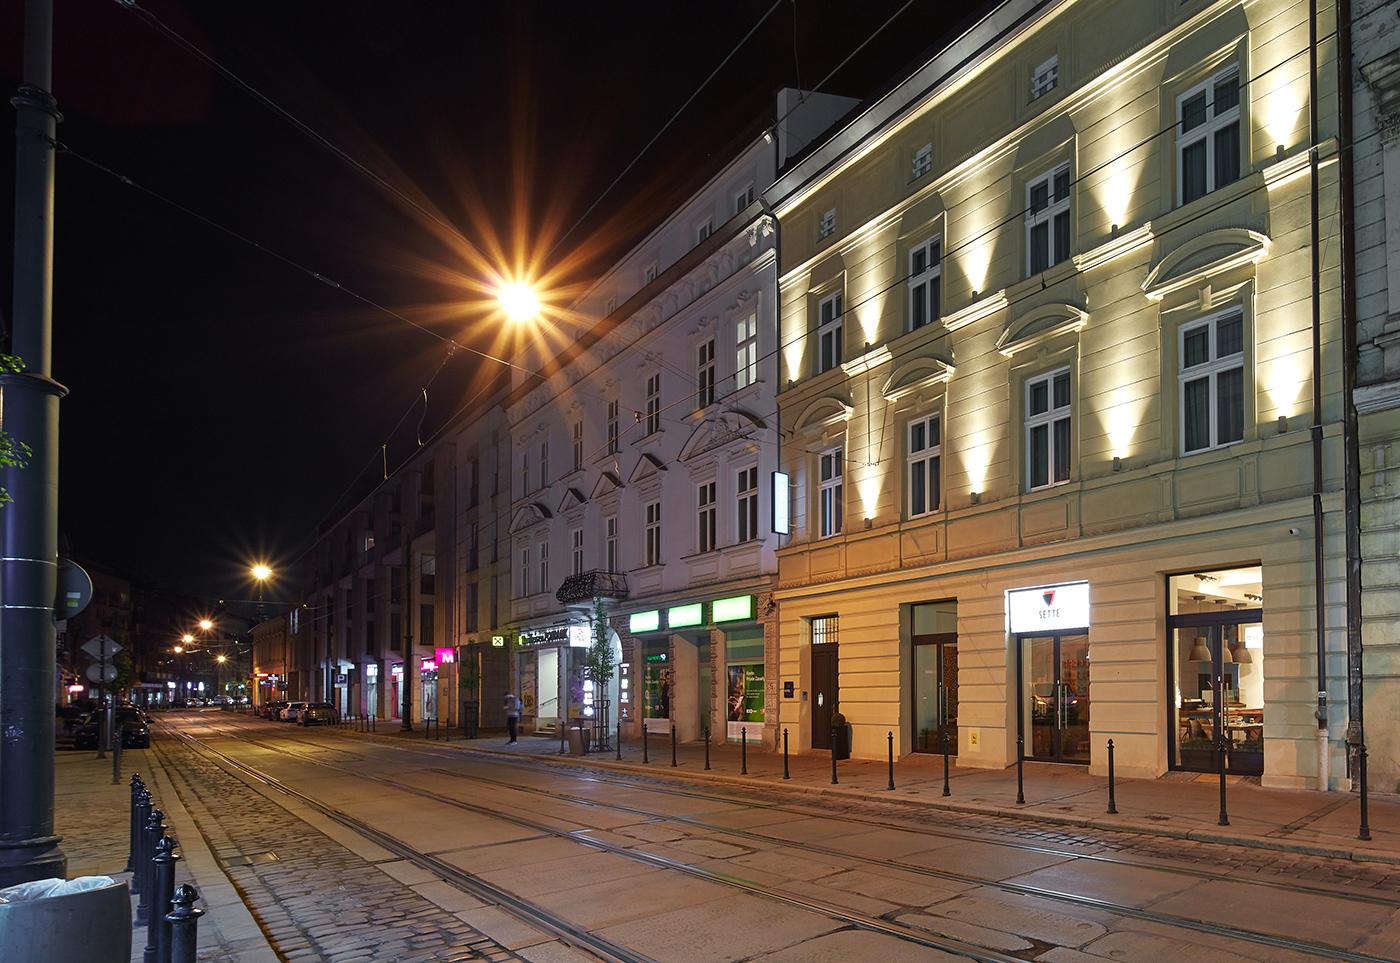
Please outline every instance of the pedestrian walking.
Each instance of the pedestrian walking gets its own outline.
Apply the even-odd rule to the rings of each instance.
[[[504,707],[509,737],[508,744],[515,744],[518,739],[518,730],[522,704],[520,698],[512,692],[507,692],[504,697]]]

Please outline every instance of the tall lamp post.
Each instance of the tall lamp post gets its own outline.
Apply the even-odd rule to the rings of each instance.
[[[257,563],[250,567],[250,573],[258,585],[256,616],[258,622],[265,621],[264,606],[264,591],[267,580],[272,577],[273,573],[270,567],[262,563]]]

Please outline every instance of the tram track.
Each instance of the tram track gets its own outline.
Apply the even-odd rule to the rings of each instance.
[[[1167,913],[1042,886],[988,878],[895,860],[860,855],[808,842],[797,841],[662,812],[579,797],[495,779],[438,768],[426,768],[421,771],[492,784],[502,789],[550,797],[569,804],[621,812],[648,820],[672,821],[758,843],[887,868],[966,886],[992,888],[1009,894],[1055,901],[1124,917],[1331,959],[1369,963],[1385,959],[1333,946]],[[698,876],[841,919],[862,928],[910,939],[909,928],[811,900],[801,899],[665,857],[587,837],[584,833],[565,831],[427,789],[355,771],[248,737],[236,730],[229,737],[347,775],[380,783],[393,789],[578,842],[659,867]],[[711,801],[811,816],[788,807],[752,804],[745,800],[688,791],[640,787],[628,781],[630,787]],[[1085,859],[1096,855],[1047,847],[980,839],[967,834],[935,833],[946,837],[1063,856],[1070,859]],[[1203,879],[1216,878],[1198,871],[1100,856],[1100,860],[1147,870],[1171,872]],[[1262,880],[1239,879],[1245,884],[1271,885],[1301,893],[1347,899],[1348,895],[1321,887],[1307,887]],[[913,940],[967,956],[967,947],[950,948],[945,941],[929,944],[925,936],[915,933]],[[1396,907],[1400,901],[1359,894],[1356,901]],[[853,820],[874,828],[907,829],[866,820]],[[501,763],[500,755],[465,750]],[[414,748],[415,753],[441,758],[442,753]],[[974,959],[1014,959],[996,953]]]

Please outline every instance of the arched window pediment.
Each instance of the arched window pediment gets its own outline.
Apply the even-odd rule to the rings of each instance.
[[[1076,305],[1055,302],[1040,305],[1015,318],[998,339],[996,347],[999,353],[1008,358],[1060,335],[1076,333],[1084,327],[1088,319],[1088,313]]]
[[[536,501],[528,503],[517,510],[512,517],[509,530],[511,534],[516,534],[552,517],[550,510],[542,503]]]
[[[936,354],[910,360],[893,371],[881,389],[881,393],[886,400],[893,401],[914,392],[939,384],[947,382],[955,372],[955,366],[951,357]]]
[[[792,430],[802,430],[810,427],[827,425],[835,422],[849,419],[854,409],[840,398],[833,396],[823,396],[812,401],[799,413],[792,425]]]
[[[1268,236],[1245,227],[1230,227],[1214,230],[1191,238],[1166,254],[1151,268],[1141,288],[1150,300],[1159,301],[1173,292],[1196,284],[1246,264],[1256,263],[1267,255],[1271,241]]]

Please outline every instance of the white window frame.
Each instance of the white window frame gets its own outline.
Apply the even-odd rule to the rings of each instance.
[[[836,446],[823,451],[818,457],[818,538],[827,538],[842,534],[844,527],[844,446]]]
[[[696,553],[701,554],[714,551],[718,548],[717,539],[717,482],[713,479],[699,483],[696,487]]]
[[[605,516],[604,522],[605,534],[605,561],[608,572],[618,572],[618,536],[617,515]]]
[[[1026,185],[1026,265],[1027,277],[1049,269],[1069,259],[1073,244],[1073,229],[1072,210],[1073,182],[1070,176],[1070,166],[1067,162],[1058,165],[1046,172],[1028,181]],[[1034,230],[1042,224],[1046,229],[1046,266],[1038,271],[1034,266]],[[1056,220],[1063,215],[1067,220],[1067,241],[1064,256],[1056,260],[1055,239]],[[1047,194],[1047,206],[1038,211],[1034,209],[1032,197],[1036,187],[1045,186]],[[1055,197],[1055,184],[1057,177],[1062,174],[1066,177],[1067,184],[1065,196],[1060,198]]]
[[[1030,87],[1030,100],[1034,101],[1053,91],[1058,85],[1058,60],[1057,55],[1051,55],[1048,59],[1035,67],[1031,74]]]
[[[936,413],[912,420],[906,427],[906,513],[909,518],[918,518],[937,512],[941,507],[942,482],[941,473],[941,415]],[[916,465],[923,465],[924,476],[922,492],[925,507],[920,511],[914,511],[915,484],[914,475]],[[924,446],[916,451],[914,447],[914,431],[922,425],[924,433]],[[935,434],[939,441],[932,445],[929,440]]]
[[[915,246],[909,252],[909,279],[907,283],[909,298],[908,330],[935,323],[941,314],[941,235],[936,234]],[[926,319],[922,325],[915,325],[916,307],[922,303]],[[925,268],[916,274],[916,259],[922,254],[925,259]],[[938,291],[938,298],[930,298],[930,293],[936,284]]]
[[[532,490],[530,486],[529,457],[528,449],[522,451],[521,456],[521,467],[522,495],[527,494]]]
[[[1215,183],[1215,133],[1232,125],[1238,125],[1239,151],[1241,159],[1247,156],[1247,132],[1243,126],[1240,105],[1244,98],[1244,91],[1240,90],[1235,105],[1221,116],[1216,114],[1214,99],[1214,89],[1217,84],[1234,75],[1238,88],[1242,74],[1239,64],[1232,62],[1177,97],[1175,117],[1176,149],[1176,197],[1178,206],[1188,202],[1184,200],[1185,167],[1183,157],[1186,150],[1204,139],[1206,147],[1205,173],[1206,187],[1203,197],[1226,185]],[[1183,105],[1203,91],[1206,95],[1207,120],[1189,132],[1184,130]],[[1239,179],[1240,174],[1237,168],[1229,184]]]
[[[735,380],[736,390],[744,388],[758,381],[758,318],[756,309],[736,321],[736,369]]]
[[[707,218],[696,227],[696,233],[695,240],[697,245],[702,243],[710,237],[714,229],[713,218]]]
[[[549,583],[549,544],[547,537],[538,543],[538,549],[539,583],[541,592],[547,591]]]
[[[710,338],[700,343],[696,350],[696,409],[704,409],[715,403],[716,361],[716,339]]]
[[[605,316],[609,316],[615,312],[617,307],[617,300],[615,296],[608,298],[605,304]]]
[[[572,575],[580,575],[584,570],[584,530],[581,526],[571,531],[572,560]]]
[[[549,483],[549,442],[547,437],[540,441],[539,448],[540,486],[542,488],[546,487]]]
[[[923,145],[913,152],[911,159],[911,181],[917,181],[931,172],[932,168],[932,146],[931,142]]]
[[[572,428],[572,448],[573,470],[577,471],[583,469],[584,453],[583,434],[584,424],[580,418],[574,422]]]
[[[658,266],[656,262],[652,262],[644,267],[643,273],[644,281],[644,285],[655,281],[658,275]]]
[[[843,291],[837,290],[821,298],[817,303],[816,352],[816,370],[818,374],[840,367],[844,359],[843,314]],[[831,364],[825,364],[824,344],[829,338],[832,349],[831,355],[833,360]],[[825,321],[821,320],[827,312],[831,317]],[[827,311],[827,305],[831,305],[831,310]]]
[[[619,414],[620,404],[617,398],[608,400],[606,420],[607,448],[607,454],[616,454],[619,450]]]
[[[661,380],[661,375],[659,371],[648,375],[646,382],[645,409],[645,434],[649,436],[660,430]]]
[[[1026,452],[1026,491],[1037,491],[1069,482],[1073,476],[1074,418],[1074,379],[1070,366],[1062,366],[1026,379],[1023,389],[1024,441]],[[1032,432],[1039,427],[1045,427],[1047,437],[1046,454],[1046,483],[1034,485],[1035,469],[1033,462]],[[1069,455],[1066,459],[1066,477],[1055,479],[1056,453],[1055,426],[1062,421],[1069,421]],[[1033,386],[1045,384],[1047,411],[1031,415],[1031,397]],[[1063,374],[1068,380],[1068,399],[1064,405],[1056,407],[1054,393],[1055,380]]]
[[[819,219],[817,236],[819,241],[827,238],[833,235],[836,229],[836,210],[833,208],[822,213]]]
[[[1248,333],[1242,308],[1237,305],[1179,325],[1177,336],[1179,450],[1183,456],[1224,448],[1244,440],[1249,393],[1251,389],[1245,365],[1245,346]],[[1187,383],[1208,378],[1209,445],[1187,450],[1185,402]],[[1225,441],[1220,440],[1218,379],[1220,374],[1241,370],[1242,387],[1241,396],[1241,438]],[[1185,342],[1187,334],[1204,327],[1209,328],[1209,360],[1189,369],[1185,368]],[[1241,351],[1224,357],[1218,357],[1218,328],[1221,321],[1236,315],[1240,318],[1241,332]]]
[[[736,527],[735,536],[738,543],[748,542],[759,538],[759,498],[758,469],[756,465],[738,469],[735,476]]]
[[[754,184],[750,182],[734,194],[734,199],[735,203],[734,212],[735,215],[741,214],[747,207],[753,203],[755,192]]]
[[[521,569],[520,592],[521,597],[527,597],[531,594],[530,589],[531,555],[529,544],[527,544],[521,547]]]
[[[661,564],[662,560],[661,551],[661,503],[659,499],[644,504],[644,562],[647,567]]]

